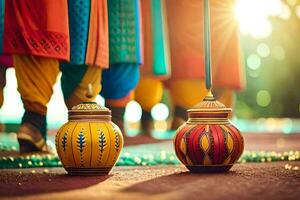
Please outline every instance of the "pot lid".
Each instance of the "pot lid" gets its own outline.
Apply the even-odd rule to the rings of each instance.
[[[210,90],[208,93],[202,101],[187,111],[189,114],[194,113],[229,113],[233,110],[230,108],[228,108],[223,104],[215,99]]]
[[[92,119],[90,120],[97,119],[111,119],[111,111],[107,108],[103,106],[101,106],[95,102],[83,102],[75,106],[68,112],[69,114],[69,120],[76,119],[76,120],[85,119]]]

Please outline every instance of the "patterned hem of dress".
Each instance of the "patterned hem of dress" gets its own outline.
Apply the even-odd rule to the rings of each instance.
[[[64,60],[69,60],[70,54],[70,49],[69,38],[67,34],[57,32],[41,30],[12,29],[9,29],[4,31],[4,53],[11,54],[27,54],[46,57],[59,59]]]

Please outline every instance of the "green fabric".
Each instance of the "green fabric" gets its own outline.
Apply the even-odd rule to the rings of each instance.
[[[140,35],[139,28],[140,24],[139,20],[139,9],[138,0],[108,0],[108,9],[109,31],[109,49],[110,65],[120,63],[132,63],[141,64],[141,54]]]
[[[69,65],[67,66],[61,66],[60,68],[62,73],[61,82],[61,86],[64,98],[64,99],[68,99],[72,94],[76,88],[80,83],[87,70],[88,66],[86,65]]]
[[[164,25],[164,21],[165,13],[163,13],[163,1],[159,0],[152,0],[152,7],[151,11],[152,15],[153,46],[153,71],[154,75],[167,75],[169,72],[169,62],[167,41],[166,32]]]

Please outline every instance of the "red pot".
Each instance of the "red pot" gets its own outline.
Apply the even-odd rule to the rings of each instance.
[[[232,109],[226,107],[215,99],[210,92],[210,94],[206,96],[204,100],[191,109],[188,110],[188,121],[181,126],[177,131],[177,133],[174,139],[174,145],[177,157],[191,172],[227,172],[239,158],[243,152],[244,146],[243,138],[240,132],[229,120],[228,116]]]

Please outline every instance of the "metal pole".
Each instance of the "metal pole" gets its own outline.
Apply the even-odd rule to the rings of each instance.
[[[211,90],[212,86],[212,79],[211,60],[211,52],[210,27],[210,15],[209,0],[204,0],[204,36],[205,54],[205,75],[206,88],[209,90]]]

